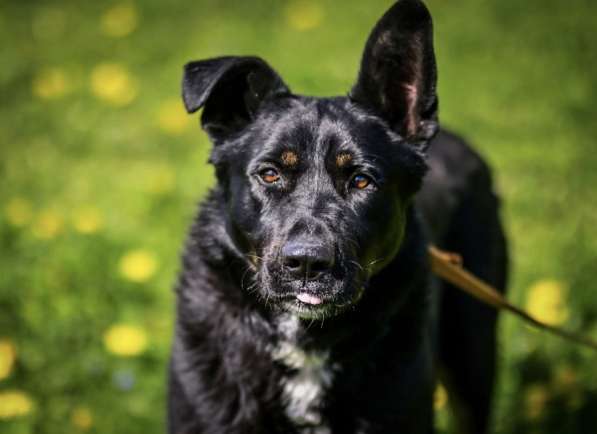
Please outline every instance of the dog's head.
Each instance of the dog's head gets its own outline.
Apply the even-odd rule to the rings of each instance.
[[[424,150],[437,130],[436,68],[433,51],[431,18],[425,6],[419,0],[400,0],[384,15],[373,30],[365,48],[357,81],[348,97],[316,98],[293,95],[277,73],[258,57],[224,57],[188,63],[185,68],[182,97],[190,114],[203,107],[201,122],[214,144],[211,161],[216,167],[217,180],[226,198],[226,230],[236,246],[253,265],[256,293],[276,307],[310,318],[332,315],[357,302],[365,289],[367,280],[395,257],[402,242],[407,210],[413,195],[419,188],[426,169]]]

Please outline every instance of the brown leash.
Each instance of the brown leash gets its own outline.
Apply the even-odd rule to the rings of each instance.
[[[538,320],[523,310],[513,305],[498,291],[466,270],[462,266],[462,258],[457,254],[443,251],[433,246],[429,246],[429,255],[433,272],[440,277],[453,285],[486,304],[494,307],[499,310],[505,310],[514,314],[528,323],[540,329],[548,331],[565,339],[585,346],[597,351],[597,343],[591,339],[562,329],[548,324]]]

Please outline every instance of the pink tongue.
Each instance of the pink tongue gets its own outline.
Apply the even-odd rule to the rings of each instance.
[[[322,299],[313,295],[306,293],[299,293],[296,298],[300,301],[306,304],[314,305],[318,305],[322,303]]]

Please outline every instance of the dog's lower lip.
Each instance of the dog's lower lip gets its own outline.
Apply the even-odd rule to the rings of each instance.
[[[305,292],[301,292],[295,297],[301,302],[310,305],[320,305],[324,302],[321,298],[311,294]]]

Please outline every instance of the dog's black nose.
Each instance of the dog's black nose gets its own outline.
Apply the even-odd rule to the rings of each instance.
[[[288,241],[282,249],[281,254],[282,263],[285,269],[293,276],[297,278],[316,279],[320,274],[330,270],[334,263],[334,250],[330,247],[324,245],[301,241]]]

